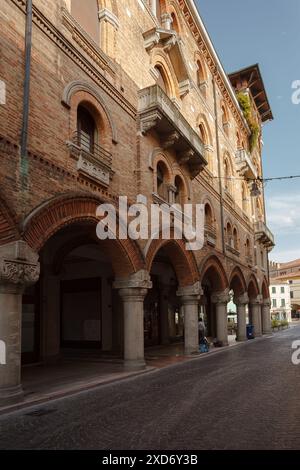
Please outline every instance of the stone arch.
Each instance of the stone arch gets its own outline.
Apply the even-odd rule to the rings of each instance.
[[[0,197],[0,245],[2,245],[16,240],[20,238],[19,230],[18,230],[16,221],[16,217],[8,207],[5,201]]]
[[[255,299],[260,295],[260,291],[259,286],[257,280],[254,275],[251,275],[249,280],[248,283],[248,295],[250,300]]]
[[[246,281],[241,269],[238,266],[233,269],[231,274],[230,277],[229,287],[234,291],[236,297],[238,297],[247,292],[247,286]]]
[[[214,207],[211,200],[208,196],[206,196],[202,199],[202,203],[206,209],[206,206],[209,206],[212,216],[212,226],[215,227],[216,225],[216,220]],[[207,223],[205,218],[205,224]],[[205,210],[205,214],[206,216],[206,212]]]
[[[118,138],[117,129],[111,113],[103,97],[95,86],[87,82],[81,81],[73,81],[66,86],[63,92],[62,101],[63,105],[72,110],[71,121],[71,131],[74,126],[74,122],[76,117],[77,107],[81,101],[85,101],[89,102],[97,108],[106,123],[106,131],[110,130],[111,138],[113,143],[118,143]]]
[[[199,63],[201,66],[202,72],[203,70],[203,75],[202,80],[203,82],[207,81],[208,77],[207,72],[207,68],[203,57],[198,50],[197,52],[196,50],[194,57],[195,64]]]
[[[172,167],[167,156],[165,154],[162,148],[156,148],[150,153],[149,160],[149,168],[155,172],[158,164],[160,160],[164,163],[167,168],[168,172],[168,179],[171,183],[173,176],[172,177],[173,172]]]
[[[180,98],[179,88],[176,74],[170,59],[166,53],[164,53],[162,49],[154,48],[151,52],[151,64],[154,68],[159,67],[163,71],[167,86],[168,90],[168,96],[173,97]]]
[[[197,119],[197,127],[200,127],[200,125],[203,125],[207,138],[206,142],[203,143],[212,147],[213,145],[213,139],[211,130],[207,117],[202,113],[200,113]]]
[[[185,200],[189,199],[190,201],[191,197],[191,189],[189,185],[186,180],[185,176],[184,175],[180,169],[176,167],[174,168],[173,166],[173,176],[174,186],[175,184],[176,177],[182,178],[181,179],[183,184],[185,197]]]
[[[61,229],[80,223],[91,224],[96,227],[100,219],[96,215],[97,208],[101,203],[110,201],[103,201],[96,197],[86,194],[70,193],[52,199],[43,204],[30,213],[24,221],[23,230],[23,236],[26,242],[37,252],[41,250],[49,239]],[[133,273],[137,272],[144,268],[144,260],[141,252],[136,243],[129,239],[125,240],[106,240],[101,242],[110,256],[114,271],[119,278],[126,277]]]
[[[184,24],[182,20],[182,16],[180,8],[178,6],[177,2],[171,0],[167,6],[166,7],[166,11],[172,15],[173,14],[174,14],[177,21],[179,32],[178,30],[179,35],[182,35]]]
[[[179,240],[174,239],[166,240],[159,239],[157,240],[153,240],[145,247],[146,268],[150,273],[155,257],[161,248],[163,248],[168,256],[176,274],[178,282],[181,287],[192,285],[199,281],[199,272],[195,258],[192,252],[186,250],[185,241],[181,239]]]
[[[222,264],[218,258],[214,255],[208,255],[202,262],[199,268],[202,285],[205,281],[205,279],[208,279],[213,287],[213,290],[218,292],[225,291],[229,285],[226,273],[224,268]]]

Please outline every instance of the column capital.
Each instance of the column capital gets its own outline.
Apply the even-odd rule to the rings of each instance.
[[[33,251],[26,242],[19,240],[20,241],[10,243],[6,245],[0,246],[0,283],[26,287],[36,283],[38,281],[40,273],[40,265],[38,261],[38,254]]]
[[[193,297],[197,298],[198,301],[203,293],[203,291],[200,283],[199,281],[194,284],[190,286],[179,287],[179,288],[176,293],[178,297]]]
[[[262,305],[263,301],[263,299],[262,295],[259,295],[255,298],[250,299],[250,304],[253,305]]]
[[[226,290],[222,292],[218,292],[214,293],[213,294],[211,298],[212,303],[216,304],[227,305],[230,300],[229,289],[226,289]]]
[[[152,283],[150,275],[147,270],[141,270],[124,279],[116,279],[113,285],[114,288],[119,290],[126,289],[151,289],[152,287]]]
[[[268,299],[263,299],[263,303],[262,301],[263,307],[270,308],[271,306],[271,301],[268,297]]]
[[[249,298],[247,293],[244,293],[238,297],[235,297],[234,300],[235,304],[239,306],[240,305],[247,305],[249,302]]]

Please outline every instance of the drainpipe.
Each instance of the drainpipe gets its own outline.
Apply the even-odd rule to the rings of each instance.
[[[24,81],[23,104],[21,139],[20,147],[21,147],[20,173],[20,177],[22,198],[25,196],[22,194],[28,190],[28,156],[27,152],[28,134],[29,109],[30,91],[31,62],[32,34],[32,0],[27,0],[26,13],[25,45],[25,68]]]
[[[214,104],[215,120],[216,142],[217,151],[218,169],[219,182],[220,202],[221,224],[221,230],[222,242],[223,254],[226,255],[225,235],[224,232],[224,217],[223,194],[222,174],[221,165],[221,154],[219,137],[218,118],[217,94],[215,79],[212,80],[213,84]]]

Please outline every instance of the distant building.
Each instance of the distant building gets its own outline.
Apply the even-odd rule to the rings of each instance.
[[[289,283],[291,308],[292,314],[292,318],[300,318],[300,259],[299,259],[286,263],[280,263],[270,262],[270,284],[273,285],[275,280],[279,282],[285,283]]]
[[[288,282],[274,279],[275,280],[271,280],[270,288],[271,306],[271,313],[272,319],[281,320],[287,320],[290,322],[292,321],[291,312],[291,307],[290,286]]]

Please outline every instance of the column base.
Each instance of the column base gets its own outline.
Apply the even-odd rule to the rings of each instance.
[[[194,355],[199,353],[199,346],[198,349],[193,348],[191,349],[185,349],[184,351],[184,355],[188,356],[190,355]]]
[[[23,389],[22,388],[22,384],[17,386],[5,388],[0,388],[0,407],[3,406],[8,406],[22,401],[24,397]]]
[[[247,341],[247,337],[245,336],[240,336],[242,337],[237,337],[237,342],[243,342]]]
[[[271,330],[267,331],[263,331],[263,335],[269,335],[273,334],[273,331]]]
[[[138,371],[143,370],[146,368],[146,362],[143,360],[125,360],[124,363],[124,370],[128,372]]]

